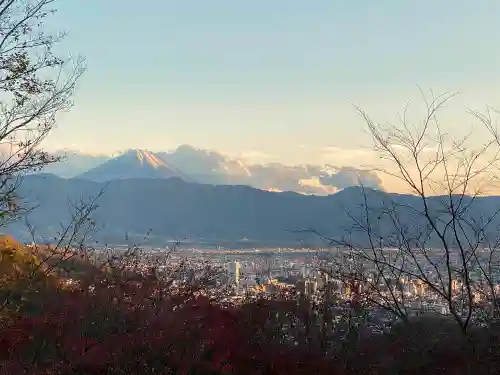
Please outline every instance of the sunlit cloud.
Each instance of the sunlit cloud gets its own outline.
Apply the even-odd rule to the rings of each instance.
[[[274,159],[273,158],[272,156],[264,152],[256,150],[249,150],[251,151],[246,151],[240,154],[241,158],[250,163],[266,163]]]
[[[274,192],[278,193],[283,192],[283,190],[276,188],[269,188],[267,189],[263,189],[269,192]]]
[[[308,192],[312,194],[333,194],[339,191],[339,189],[334,186],[324,185],[321,183],[320,178],[309,178],[307,179],[300,179],[298,182],[299,186],[306,188],[308,188]]]
[[[361,185],[372,188],[381,189],[383,184],[379,176],[374,171],[358,169],[350,167],[343,167],[334,174],[323,174],[320,176],[319,181],[322,185],[333,186],[339,189],[342,189],[348,187]]]

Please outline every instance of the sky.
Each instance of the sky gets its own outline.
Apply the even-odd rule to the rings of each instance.
[[[60,117],[58,127],[45,143],[48,149],[70,148],[93,153],[109,153],[130,148],[143,148],[153,151],[165,151],[183,143],[243,156],[256,161],[274,160],[286,163],[334,163],[346,165],[360,164],[360,149],[369,145],[363,122],[354,109],[353,103],[360,106],[376,119],[391,120],[403,107],[406,100],[419,97],[418,86],[437,92],[460,92],[444,115],[444,127],[453,132],[469,128],[471,120],[464,113],[464,104],[481,110],[487,105],[500,107],[500,24],[498,20],[500,4],[499,0],[349,0],[273,0],[236,1],[232,0],[144,0],[138,3],[119,0],[59,0],[59,13],[50,20],[50,28],[69,30],[69,35],[60,47],[63,52],[87,57],[88,70],[79,82],[73,111]],[[481,130],[473,133],[478,143],[486,133]]]

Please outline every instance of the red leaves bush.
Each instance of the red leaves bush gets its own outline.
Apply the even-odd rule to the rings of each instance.
[[[196,298],[189,294],[156,298],[150,285],[138,283],[127,288],[103,287],[91,294],[85,291],[75,291],[60,293],[44,306],[40,315],[21,317],[0,332],[0,374],[126,374],[134,373],[145,374],[285,374],[322,373],[335,374],[333,366],[321,357],[315,358],[306,351],[264,340],[261,335],[253,335],[256,321],[249,322],[247,311],[241,309],[220,307],[201,297]]]
[[[304,319],[301,308],[295,301],[261,301],[238,308],[225,308],[190,293],[177,294],[155,293],[160,285],[144,282],[126,285],[116,282],[110,287],[108,283],[91,293],[84,290],[55,293],[41,308],[40,314],[19,316],[12,324],[0,329],[0,375],[41,374],[67,375],[80,374],[98,375],[139,374],[184,374],[188,375],[229,374],[247,375],[254,374],[282,375],[317,374],[339,375],[338,365],[347,374],[421,374],[423,369],[426,374],[470,374],[465,369],[472,369],[474,374],[498,374],[496,364],[500,363],[500,353],[497,347],[500,334],[494,333],[488,341],[482,332],[477,333],[485,342],[479,346],[472,366],[467,366],[472,360],[465,347],[460,347],[460,338],[447,333],[443,324],[406,328],[392,337],[373,337],[356,342],[342,358],[329,359],[308,336],[300,333],[293,344],[281,342],[285,326]]]

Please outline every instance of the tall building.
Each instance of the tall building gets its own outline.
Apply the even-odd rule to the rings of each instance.
[[[240,274],[241,266],[240,262],[236,261],[235,261],[228,263],[228,271],[230,275],[230,281],[233,282],[238,285],[240,280]]]
[[[308,269],[307,265],[302,265],[301,268],[301,274],[303,278],[308,278],[309,276],[309,267]]]
[[[319,290],[320,289],[324,288],[327,284],[329,280],[329,277],[327,273],[321,272],[317,275],[316,279],[318,286]]]
[[[304,288],[305,286],[305,294],[309,296],[310,296],[316,293],[317,289],[317,281],[307,280],[305,282]]]

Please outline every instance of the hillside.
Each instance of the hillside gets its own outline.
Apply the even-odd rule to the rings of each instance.
[[[150,231],[149,239],[157,244],[169,240],[187,239],[194,242],[219,243],[226,241],[235,243],[244,238],[248,239],[247,246],[299,244],[303,239],[308,244],[319,243],[317,237],[295,231],[313,228],[329,236],[337,238],[343,237],[353,224],[347,213],[357,216],[362,214],[363,197],[361,188],[347,188],[336,194],[328,196],[308,196],[295,193],[274,193],[243,186],[218,186],[187,183],[179,178],[163,179],[125,179],[104,183],[75,179],[66,180],[50,175],[34,175],[26,178],[19,192],[25,198],[25,205],[38,206],[26,219],[35,227],[39,236],[47,241],[56,236],[61,224],[70,221],[68,201],[79,201],[83,198],[96,194],[104,188],[105,192],[98,202],[99,207],[93,216],[101,228],[94,238],[110,243],[123,243],[126,234],[141,240]],[[400,218],[411,230],[420,231],[425,224],[422,218],[416,218],[412,210],[420,208],[421,201],[416,197],[384,193],[367,189],[371,208],[381,207],[389,202],[401,204]],[[469,211],[471,216],[485,217],[500,207],[500,198],[495,197],[475,199]],[[29,240],[25,220],[20,220],[6,228],[18,238]],[[429,202],[432,212],[439,215],[441,197],[434,197]],[[393,228],[386,218],[377,223],[387,236]],[[356,233],[356,238],[362,241],[363,233]]]
[[[25,247],[10,236],[4,235],[0,235],[0,283],[2,285],[13,277],[24,272],[29,272],[37,262],[35,257],[34,257],[27,251]]]
[[[30,250],[10,236],[4,235],[0,235],[0,308],[0,322],[9,317],[21,308],[32,308],[32,302],[43,298],[41,292],[55,280],[48,274],[38,258],[33,255]]]

